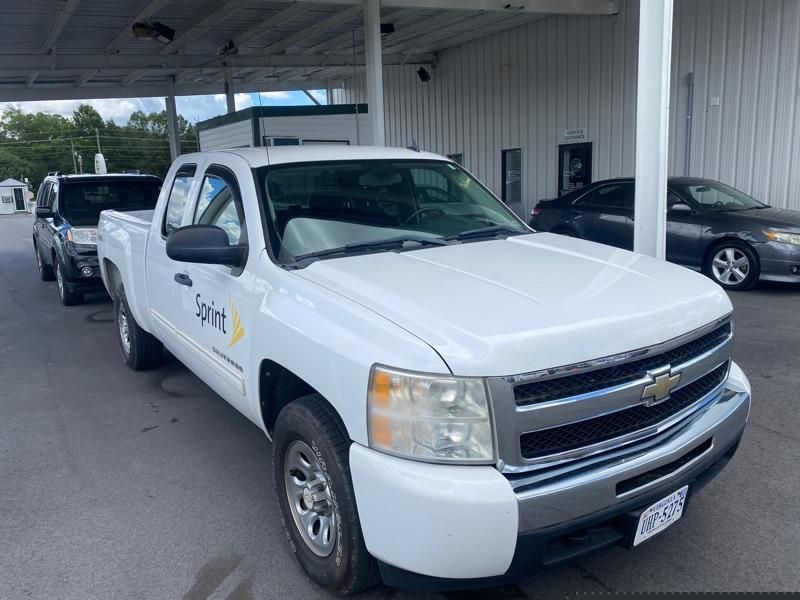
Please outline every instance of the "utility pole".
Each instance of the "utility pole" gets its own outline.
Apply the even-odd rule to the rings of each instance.
[[[82,174],[82,156],[80,155],[79,154],[77,159],[78,163],[79,169],[79,174]]]
[[[95,128],[97,145],[97,152],[101,154],[102,154],[100,143],[100,140],[98,128]]]
[[[77,167],[76,158],[76,152],[74,146],[74,140],[70,140],[72,152],[73,168],[73,173],[76,173],[78,169]]]

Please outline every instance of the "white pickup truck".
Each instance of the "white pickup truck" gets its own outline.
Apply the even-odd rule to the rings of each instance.
[[[134,213],[104,212],[99,223],[98,246],[103,281],[112,295],[122,357],[133,370],[157,366],[163,346],[274,440],[274,485],[292,550],[310,577],[340,594],[355,593],[378,581],[405,588],[445,589],[494,584],[614,544],[634,547],[678,521],[692,496],[724,467],[737,448],[751,407],[749,381],[731,358],[733,328],[729,298],[715,283],[686,269],[612,247],[530,230],[463,168],[441,156],[404,149],[318,146],[249,149],[183,155],[171,167],[154,211]]]

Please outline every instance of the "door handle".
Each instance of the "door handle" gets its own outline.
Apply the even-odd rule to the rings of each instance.
[[[184,285],[190,288],[193,284],[192,280],[188,274],[182,273],[176,273],[174,276],[174,281],[180,285]]]

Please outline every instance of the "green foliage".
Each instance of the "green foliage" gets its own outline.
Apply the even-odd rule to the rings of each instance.
[[[0,116],[0,179],[28,177],[34,190],[49,171],[74,172],[81,170],[77,157],[82,157],[82,172],[94,172],[94,155],[99,143],[110,173],[136,169],[163,177],[171,164],[168,141],[166,111],[147,114],[137,110],[132,114],[127,125],[120,126],[110,121],[105,121],[91,105],[79,105],[70,118],[48,113],[24,113],[17,107],[8,107]],[[185,118],[178,117],[182,152],[191,152],[197,149],[197,131]],[[73,147],[76,157],[73,162]]]

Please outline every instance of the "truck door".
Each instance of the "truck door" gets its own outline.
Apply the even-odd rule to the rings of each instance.
[[[197,164],[187,163],[178,167],[169,192],[164,210],[154,215],[154,219],[158,220],[148,238],[146,275],[148,296],[147,303],[150,309],[153,323],[158,337],[162,340],[169,350],[182,360],[180,349],[177,344],[176,330],[179,313],[176,309],[175,303],[179,297],[174,278],[181,266],[170,259],[166,253],[166,239],[171,232],[183,225],[197,168]]]
[[[250,319],[252,308],[253,272],[256,268],[258,252],[250,247],[250,253],[244,265],[235,268],[219,265],[187,263],[176,264],[175,279],[178,340],[183,347],[182,354],[188,355],[185,361],[215,390],[244,414],[252,418],[258,417],[247,403],[245,384],[246,379],[248,336],[252,330]],[[189,212],[191,224],[213,225],[225,230],[231,245],[248,243],[248,225],[258,227],[256,191],[249,168],[236,173],[234,165],[213,164],[207,167],[199,181],[197,198]],[[243,194],[252,199],[248,206],[253,213],[249,219],[246,215]]]

